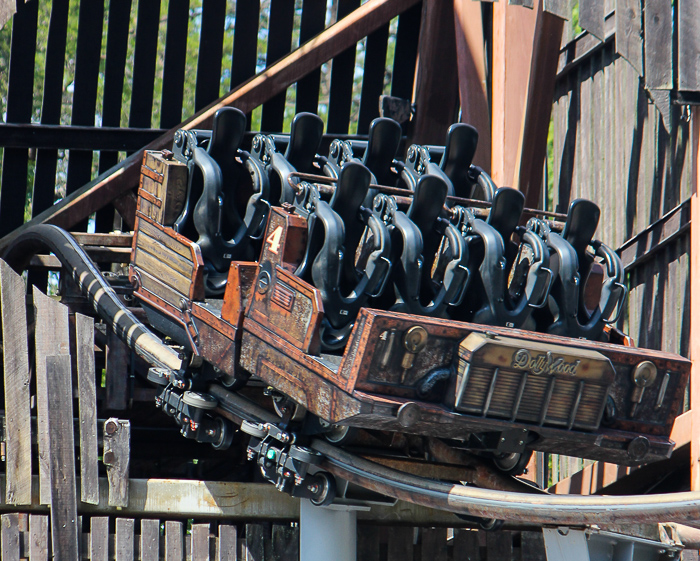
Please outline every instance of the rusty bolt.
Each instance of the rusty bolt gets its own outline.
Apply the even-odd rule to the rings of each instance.
[[[110,451],[108,451],[104,453],[103,458],[103,463],[106,465],[112,465],[115,463],[116,459],[114,452]]]
[[[118,431],[119,427],[118,423],[115,421],[110,419],[105,422],[104,431],[105,429],[106,434],[110,435],[110,436],[115,434]]]

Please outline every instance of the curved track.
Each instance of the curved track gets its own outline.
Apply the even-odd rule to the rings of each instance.
[[[539,524],[580,525],[608,523],[685,522],[700,519],[700,493],[694,492],[655,495],[595,496],[532,494],[490,490],[430,480],[385,467],[352,454],[323,440],[314,440],[312,446],[325,457],[321,466],[335,475],[372,490],[403,500],[435,508],[481,517]],[[16,271],[24,270],[35,253],[48,250],[55,254],[97,312],[136,353],[152,365],[177,370],[182,366],[177,353],[165,345],[127,310],[88,256],[69,234],[56,226],[40,225],[27,230],[16,239],[3,257]],[[237,418],[257,422],[274,422],[276,418],[271,413],[236,393],[214,385],[209,390],[218,399],[221,410]]]

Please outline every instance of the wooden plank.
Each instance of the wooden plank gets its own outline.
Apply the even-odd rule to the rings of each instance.
[[[38,2],[28,2],[17,6],[20,8],[13,18],[11,45],[11,53],[8,73],[6,111],[4,122],[29,123],[32,115],[34,70],[37,30]],[[22,225],[24,218],[24,209],[26,200],[28,161],[28,154],[26,150],[19,150],[4,148],[3,153],[0,198],[0,235],[5,235]]]
[[[109,539],[110,535],[109,528],[109,517],[91,517],[90,522],[89,557],[91,561],[109,561]]]
[[[231,72],[231,91],[235,90],[255,75],[257,59],[257,42],[260,8],[260,0],[248,0],[236,4],[235,27],[236,31],[234,35]],[[246,111],[249,112],[252,108]]]
[[[153,95],[153,87],[155,72],[160,11],[160,0],[140,1],[138,7],[136,35],[134,49],[134,56],[132,92],[138,92],[138,95],[132,95],[129,116],[129,126],[139,128],[150,128],[152,121]]]
[[[115,549],[115,561],[133,561],[135,552],[134,531],[134,519],[119,518],[116,520]]]
[[[202,4],[200,37],[197,66],[195,92],[195,112],[220,97],[221,64],[222,60],[224,28],[226,15],[226,0],[203,0]]]
[[[498,532],[486,532],[486,541],[487,559],[513,559],[513,532],[503,530]]]
[[[491,175],[498,186],[514,186],[517,169],[517,159],[512,156],[518,153],[528,88],[530,71],[533,58],[533,38],[535,34],[535,27],[541,7],[537,3],[535,11],[519,6],[510,6],[505,2],[495,2],[493,8],[492,93],[491,97],[492,133]]]
[[[0,297],[3,333],[3,359],[6,426],[5,431],[6,458],[5,463],[7,476],[5,494],[6,504],[21,505],[31,504],[31,475],[32,469],[31,440],[31,417],[29,387],[30,382],[25,295],[26,289],[23,279],[8,266],[4,261],[0,261]]]
[[[447,536],[445,528],[439,529],[425,528],[421,530],[421,551],[422,559],[429,559],[435,561],[448,561]]]
[[[93,504],[99,504],[98,457],[97,415],[94,345],[94,322],[93,318],[76,313],[76,350],[77,374],[79,397],[80,455],[81,481],[81,502]]]
[[[348,133],[351,109],[353,80],[354,76],[355,58],[356,45],[353,44],[334,57],[331,69],[331,76],[329,98],[329,105],[326,129],[328,133],[335,133],[344,134]],[[339,22],[360,6],[360,0],[338,0],[337,17]]]
[[[357,559],[361,559],[364,561],[379,561],[380,557],[380,534],[379,527],[375,525],[357,524]]]
[[[357,134],[367,134],[371,121],[379,116],[379,97],[382,95],[386,68],[386,59],[389,34],[389,22],[371,34],[367,38],[365,50],[365,59],[357,130]]]
[[[700,288],[700,147],[700,106],[693,106],[691,115],[692,177],[690,252],[690,274],[689,278],[691,294],[699,294]],[[691,434],[690,449],[690,490],[695,491],[700,491],[700,338],[696,335],[689,338],[689,354],[694,363],[691,367],[690,386]],[[690,334],[700,334],[700,298],[695,297],[690,300]]]
[[[132,0],[125,0],[121,2],[110,2],[109,6],[108,25],[106,43],[103,98],[102,103],[102,126],[119,127],[121,120],[123,93],[131,8]],[[95,220],[95,229],[99,232],[111,231],[114,223],[114,210],[110,204],[98,210]],[[118,163],[118,153],[114,151],[100,151],[98,171],[102,173]]]
[[[269,557],[271,548],[270,537],[270,522],[266,523],[246,524],[245,529],[245,542],[246,554],[244,557],[245,561],[266,561]]]
[[[673,33],[673,6],[666,0],[645,0],[644,9],[644,60],[645,70],[644,77],[646,87],[650,89],[671,89],[673,85],[673,46],[669,38]]]
[[[271,561],[297,561],[299,558],[299,524],[292,525],[288,524],[285,525],[277,524],[272,525],[272,542]]]
[[[170,0],[168,4],[168,13],[163,70],[163,87],[161,101],[161,111],[160,128],[168,128],[178,125],[182,120],[182,113],[185,77],[186,51],[187,43],[183,38],[187,36],[187,31],[189,19],[189,0]]]
[[[76,49],[74,87],[71,120],[71,125],[93,126],[95,121],[98,79],[101,51],[102,25],[95,25],[95,22],[103,22],[104,4],[100,2],[81,2],[79,9],[78,22],[78,33]],[[68,169],[66,183],[66,193],[71,194],[91,180],[92,170],[92,151],[70,150],[69,155]],[[88,222],[83,220],[73,228],[77,230],[85,230]]]
[[[184,561],[184,551],[183,528],[182,523],[177,521],[165,521],[165,561]]]
[[[534,45],[525,106],[525,111],[518,143],[516,175],[514,181],[525,195],[527,208],[540,208],[541,202],[543,168],[546,156],[547,142],[558,59],[558,48],[561,42],[563,23],[562,19],[539,8],[537,12],[537,16],[534,34]]]
[[[218,529],[217,552],[217,561],[237,561],[238,557],[238,545],[237,530],[236,526],[228,525],[219,525]]]
[[[130,374],[129,370],[131,359],[131,350],[119,337],[114,331],[112,327],[108,325],[107,330],[107,340],[105,362],[105,393],[104,406],[110,410],[126,410],[129,399],[129,378]]]
[[[45,360],[48,383],[48,406],[47,410],[48,440],[50,448],[50,493],[52,549],[54,558],[64,560],[78,560],[78,528],[73,425],[73,416],[71,378],[71,360],[68,354],[53,356],[47,356]]]
[[[285,89],[299,78],[332,58],[416,3],[419,0],[369,0],[347,17],[327,29],[312,41],[307,43],[237,89],[201,111],[180,126],[171,130],[144,148],[151,150],[170,148],[175,131],[183,127],[187,129],[210,127],[214,114],[222,107],[234,105],[246,113]],[[71,196],[64,199],[25,225],[22,230],[15,230],[0,240],[0,250],[4,249],[10,241],[31,224],[46,222],[68,228],[137,185],[143,153],[137,152]]]
[[[35,329],[37,405],[37,429],[40,487],[40,504],[49,504],[51,496],[49,469],[49,462],[50,452],[48,440],[48,387],[46,365],[46,357],[58,355],[68,355],[70,351],[68,309],[57,301],[47,296],[34,287],[33,292],[33,300],[36,311],[36,324],[40,328]]]
[[[414,532],[412,527],[394,527],[389,533],[387,543],[387,559],[401,559],[411,561],[414,557],[414,549],[413,542]]]
[[[454,31],[455,27],[453,2],[449,0],[438,0],[424,3],[419,43],[418,67],[416,75],[415,98],[416,112],[413,122],[413,130],[406,144],[444,144],[447,129],[456,119],[458,99],[458,83],[457,72],[451,71],[442,73],[441,78],[437,80],[434,73],[435,68],[455,68],[457,63]]]
[[[1,519],[1,530],[0,534],[1,544],[1,556],[4,561],[20,561],[20,543],[19,516],[16,512],[10,514],[2,514]]]
[[[129,506],[129,473],[130,451],[130,421],[111,418],[105,421],[103,435],[103,462],[106,466],[109,485],[109,495],[108,502],[109,506],[125,507]]]
[[[193,524],[191,531],[191,559],[199,561],[210,561],[210,524]]]
[[[140,557],[141,561],[159,561],[160,557],[159,546],[160,548],[160,521],[152,519],[141,519],[141,526],[140,549]]]
[[[58,0],[51,3],[51,13],[46,47],[44,77],[41,114],[40,123],[45,124],[56,124],[60,122],[63,91],[63,81],[69,4],[68,0]],[[53,204],[56,183],[57,155],[57,150],[37,150],[32,197],[32,217],[37,215]]]
[[[521,534],[521,551],[522,561],[546,561],[546,554],[542,532],[537,532],[523,531]]]
[[[398,21],[394,57],[392,68],[391,96],[409,100],[413,99],[413,91],[418,50],[419,33],[421,25],[422,3],[411,6],[406,6],[405,11],[401,9]]]
[[[642,48],[643,50],[642,23],[642,4],[641,0],[617,0],[617,5],[615,13],[616,26],[615,41],[616,51],[630,63],[640,76],[643,76],[644,70]]]
[[[479,532],[476,530],[455,530],[453,546],[453,552],[459,552],[459,556],[455,555],[453,559],[462,559],[472,561],[479,561],[481,558],[479,540]]]
[[[698,60],[698,52],[700,52],[700,0],[679,0],[678,7],[678,89],[689,91],[700,91],[700,64]]]
[[[605,0],[584,0],[579,3],[579,24],[582,28],[590,33],[601,41],[605,40]]]
[[[486,64],[481,3],[470,0],[454,0],[454,10],[458,79],[461,113],[461,121],[470,124],[476,128],[479,134],[479,140],[473,162],[489,172],[491,167],[491,123],[489,107]]]
[[[325,25],[326,0],[303,0],[301,17],[299,38],[300,44],[303,44],[315,36],[323,30]],[[297,82],[296,99],[296,113],[303,112],[308,112],[317,113],[321,73],[321,69],[319,68],[312,71]]]
[[[28,549],[29,557],[29,561],[47,561],[48,557],[48,516],[39,514],[29,514],[29,544]]]
[[[270,0],[268,37],[266,59],[266,66],[269,67],[291,51],[292,35],[294,24],[294,3],[284,0]],[[286,90],[280,92],[262,105],[261,130],[269,132],[281,131],[283,127],[286,96]]]

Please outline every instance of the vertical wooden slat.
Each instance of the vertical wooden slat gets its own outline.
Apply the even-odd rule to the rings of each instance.
[[[15,513],[10,514],[2,514],[1,519],[1,556],[4,561],[19,561],[20,557],[20,543],[19,520],[19,515]]]
[[[48,515],[43,515],[31,514],[29,517],[29,561],[46,561],[48,558]]]
[[[74,84],[71,124],[75,126],[93,126],[95,122],[95,116],[102,33],[102,24],[104,12],[104,3],[85,0],[80,1]],[[90,181],[92,168],[92,151],[82,150],[70,150],[66,187],[67,194],[71,193]],[[76,229],[83,230],[87,223],[83,221]]]
[[[163,71],[163,87],[162,91],[160,128],[172,128],[182,121],[182,112],[185,76],[186,51],[187,43],[184,39],[187,35],[189,16],[189,0],[169,0],[167,25]]]
[[[237,561],[238,557],[238,539],[236,526],[226,525],[219,525],[218,529],[217,552],[217,561]]]
[[[422,559],[429,559],[432,561],[448,561],[447,540],[446,529],[442,528],[423,528],[421,531],[421,551]]]
[[[90,522],[89,557],[91,561],[109,561],[109,517],[91,517]]]
[[[396,559],[398,560],[413,561],[413,528],[407,527],[397,527],[391,529],[388,535],[387,548],[387,558],[390,560]]]
[[[386,58],[389,33],[389,24],[387,23],[368,36],[366,42],[364,68],[357,130],[357,134],[367,134],[371,121],[379,116],[379,97],[382,93],[386,66]]]
[[[415,97],[416,113],[409,144],[443,144],[448,127],[455,121],[458,101],[458,77],[455,71],[456,59],[454,9],[452,0],[437,0],[423,3],[423,11],[419,43],[419,59],[416,77]],[[453,69],[442,73],[441,77],[438,81],[433,70],[437,68]]]
[[[700,193],[700,107],[696,106],[692,109],[691,125],[692,151],[692,178],[690,249],[690,294],[700,294],[700,201],[699,197]],[[689,353],[692,360],[690,384],[691,430],[690,452],[691,464],[691,490],[696,491],[700,490],[700,338],[696,335],[690,338]],[[700,334],[700,298],[692,297],[690,303],[691,308],[690,319],[690,334]]]
[[[503,530],[498,532],[487,532],[486,537],[487,559],[503,559],[505,560],[513,558],[513,545],[512,532]]]
[[[246,552],[245,561],[263,561],[267,559],[270,553],[271,548],[270,539],[269,523],[259,523],[257,524],[246,524],[245,530],[246,534],[245,539]]]
[[[457,65],[461,111],[461,121],[470,124],[476,128],[479,134],[479,139],[474,159],[474,163],[489,172],[491,165],[491,123],[489,107],[486,64],[481,3],[470,0],[454,0],[454,10],[456,41]]]
[[[103,462],[106,466],[109,486],[109,493],[108,502],[109,506],[128,507],[129,491],[130,436],[130,421],[111,418],[105,421],[103,437]]]
[[[380,533],[379,528],[375,525],[357,524],[357,560],[361,559],[369,561],[379,561],[380,557],[380,549],[379,545],[380,539]]]
[[[191,534],[191,559],[198,561],[210,561],[210,524],[193,524]]]
[[[679,0],[678,5],[678,86],[680,90],[700,91],[700,65],[698,61],[698,54],[700,50],[700,0]]]
[[[601,41],[605,40],[605,0],[584,0],[579,3],[579,25],[585,30],[593,35]]]
[[[104,406],[110,410],[123,410],[127,408],[129,396],[129,368],[131,355],[131,351],[127,345],[121,340],[111,327],[107,327],[107,339],[105,365],[105,399]]]
[[[332,62],[327,129],[327,133],[347,134],[350,118],[356,47],[352,46],[335,57]],[[340,20],[360,5],[360,0],[338,0],[337,19]]]
[[[219,97],[224,27],[226,12],[226,0],[202,0],[202,16],[196,78],[195,99],[195,111],[199,110]]]
[[[453,556],[454,558],[472,561],[480,561],[480,556],[479,535],[478,531],[467,530],[461,529],[463,530],[455,530],[455,533],[453,547],[453,552],[459,552],[457,556]]]
[[[530,71],[533,55],[535,27],[542,0],[538,0],[535,11],[519,6],[510,6],[503,2],[493,3],[492,102],[492,142],[491,175],[498,186],[513,186],[517,168],[517,159],[512,156],[518,152],[527,96]]]
[[[298,525],[292,526],[288,524],[284,525],[276,524],[272,526],[272,538],[271,559],[274,561],[297,561],[299,558],[299,529]]]
[[[134,539],[134,519],[129,519],[119,518],[116,520],[115,549],[115,561],[133,561],[134,559],[135,548]]]
[[[0,261],[0,296],[2,319],[2,328],[6,426],[5,436],[6,448],[6,485],[5,500],[7,504],[28,505],[32,502],[31,489],[32,460],[31,451],[31,419],[29,385],[30,381],[27,334],[27,323],[25,297],[25,285],[23,279],[8,266],[4,261]]]
[[[160,553],[159,549],[160,543],[160,523],[158,520],[148,519],[141,519],[141,525],[140,548],[140,555],[141,561],[158,561],[160,557]]]
[[[234,36],[231,71],[231,85],[229,89],[233,90],[255,74],[256,66],[258,25],[260,10],[260,0],[248,0],[236,3],[235,32]]]
[[[641,0],[617,0],[617,5],[615,13],[615,20],[616,26],[615,41],[616,51],[623,57],[628,60],[640,76],[643,76],[644,70],[642,48],[643,50],[642,25],[642,4]]]
[[[135,41],[132,92],[129,119],[129,127],[151,128],[152,118],[155,69],[160,11],[160,0],[139,0],[138,7],[136,35]]]
[[[392,69],[391,95],[397,97],[410,100],[412,97],[417,59],[419,33],[421,24],[422,7],[419,2],[399,15],[396,37],[395,51]]]
[[[124,0],[119,2],[110,2],[106,43],[106,55],[104,71],[104,90],[102,108],[102,126],[120,127],[122,108],[122,99],[124,84],[131,5],[131,0]],[[114,212],[112,205],[107,205],[96,212],[96,232],[110,232],[113,226]],[[118,153],[114,151],[106,151],[102,150],[99,157],[99,173],[103,173],[118,162]]]
[[[563,19],[543,11],[540,6],[538,10],[534,34],[532,58],[532,66],[530,70],[523,123],[521,129],[517,152],[519,159],[516,169],[517,176],[514,181],[526,196],[526,206],[539,209],[542,189],[543,166],[546,160],[547,141],[558,59],[558,49],[561,42],[563,27]]]
[[[81,481],[81,501],[90,504],[99,504],[98,457],[97,418],[94,344],[94,322],[93,318],[76,313],[76,332],[77,374],[79,393],[80,447]]]
[[[69,355],[46,356],[46,367],[48,382],[48,432],[50,448],[51,518],[51,530],[53,554],[56,559],[78,560],[78,527],[75,467],[71,373],[71,360]]]
[[[175,521],[165,521],[165,561],[183,561],[184,557],[183,527],[181,522]]]
[[[266,62],[267,68],[291,51],[291,46],[294,18],[294,3],[287,0],[270,0],[269,29]],[[278,94],[263,104],[261,122],[261,130],[270,132],[281,131],[284,119],[284,111],[286,96],[286,90]]]
[[[49,466],[50,449],[48,441],[48,402],[49,398],[47,383],[46,357],[56,355],[68,355],[70,347],[69,342],[69,334],[68,309],[57,301],[47,296],[34,287],[33,294],[33,300],[36,311],[35,345],[36,349],[37,425],[40,486],[40,504],[50,504],[51,493]]]
[[[30,123],[32,113],[33,87],[38,11],[38,0],[34,0],[20,5],[13,19],[11,44],[11,55],[9,64],[7,98],[5,121],[9,123]],[[28,172],[28,151],[24,149],[5,148],[3,154],[0,199],[0,236],[3,236],[23,224]]]
[[[521,549],[522,561],[546,561],[546,554],[544,544],[544,540],[542,532],[524,532],[521,533]]]
[[[69,0],[57,0],[51,3],[51,10],[45,58],[44,82],[41,113],[41,124],[60,124],[63,89],[64,62],[66,49],[66,43]],[[38,149],[36,156],[36,161],[32,199],[32,216],[36,216],[53,204],[56,184],[57,157],[58,151],[53,149]]]
[[[672,43],[669,39],[673,33],[673,6],[666,0],[645,0],[644,9],[644,46],[645,84],[650,89],[671,89],[673,85],[673,66]]]
[[[300,45],[305,43],[323,30],[325,22],[325,15],[327,0],[303,0],[299,40],[300,38]],[[318,110],[318,105],[321,71],[319,67],[297,81],[296,96],[296,112],[309,112],[316,113]]]

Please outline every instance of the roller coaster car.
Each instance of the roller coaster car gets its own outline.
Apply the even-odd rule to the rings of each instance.
[[[506,460],[525,457],[534,450],[633,465],[669,457],[674,445],[669,436],[687,385],[690,361],[676,355],[628,346],[619,335],[616,344],[446,319],[362,307],[347,328],[346,344],[333,352],[322,340],[329,323],[321,290],[297,272],[305,260],[310,235],[304,205],[285,204],[270,208],[265,230],[254,233],[260,250],[258,262],[237,260],[232,251],[224,255],[226,280],[223,297],[211,296],[205,285],[208,276],[223,273],[206,268],[199,243],[173,228],[187,202],[188,179],[193,171],[167,151],[144,154],[130,272],[130,279],[152,325],[206,364],[194,378],[236,389],[251,376],[258,378],[272,395],[291,406],[279,410],[282,422],[293,422],[293,416],[305,411],[317,418],[316,433],[326,432],[330,441],[338,443],[354,428],[441,438],[456,448],[473,450]]]

